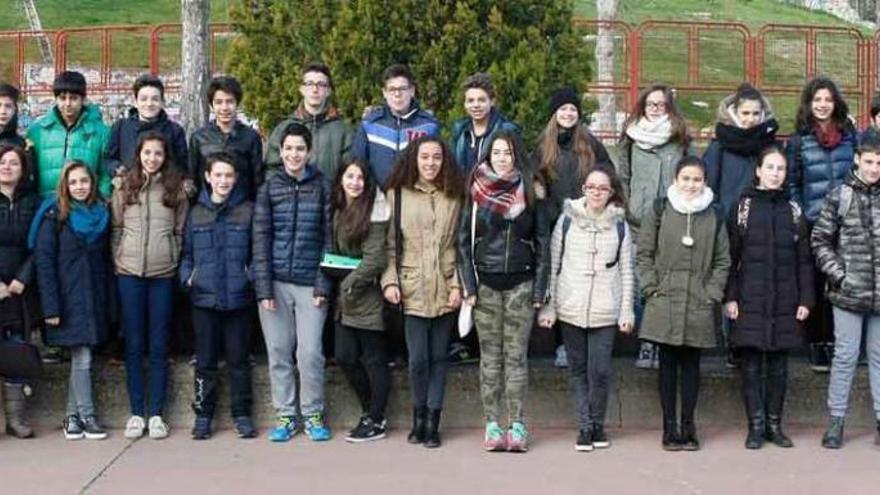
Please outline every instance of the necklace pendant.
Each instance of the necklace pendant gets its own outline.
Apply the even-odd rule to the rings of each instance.
[[[683,245],[688,247],[692,247],[695,243],[694,238],[689,235],[684,235],[681,240],[681,241]]]

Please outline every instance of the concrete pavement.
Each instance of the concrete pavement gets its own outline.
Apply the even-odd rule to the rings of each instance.
[[[609,430],[612,448],[577,454],[573,449],[574,431],[559,429],[534,429],[532,447],[528,454],[485,453],[481,449],[482,430],[454,429],[445,431],[445,445],[436,451],[406,444],[404,430],[393,430],[387,439],[360,445],[346,444],[339,430],[332,441],[317,445],[301,435],[285,445],[267,442],[264,428],[259,439],[241,441],[230,430],[219,431],[211,441],[193,442],[184,428],[174,429],[170,438],[160,441],[145,439],[133,442],[123,439],[121,430],[113,430],[108,441],[65,441],[59,430],[40,429],[38,438],[24,442],[0,435],[0,494],[48,494],[234,494],[269,493],[322,494],[555,494],[580,493],[623,494],[736,494],[859,495],[876,493],[880,482],[880,449],[873,444],[872,431],[864,428],[848,429],[844,449],[832,452],[819,447],[820,429],[813,427],[789,427],[796,448],[783,450],[770,445],[759,451],[745,451],[742,446],[745,432],[737,428],[716,426],[701,429],[704,450],[694,453],[670,453],[660,450],[658,430]]]

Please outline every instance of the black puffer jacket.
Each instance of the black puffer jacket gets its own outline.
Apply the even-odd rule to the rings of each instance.
[[[33,256],[27,248],[27,239],[29,227],[40,201],[36,192],[20,185],[15,191],[12,199],[0,193],[0,281],[7,285],[13,280],[18,280],[25,285],[24,299],[18,296],[3,299],[0,303],[0,324],[12,324],[21,325],[32,321],[38,316],[35,304],[35,269]]]
[[[829,283],[826,296],[833,305],[849,311],[868,314],[880,314],[880,183],[868,187],[852,170],[843,184],[829,192],[812,231],[811,242],[819,269],[826,275]],[[849,195],[850,199],[848,208],[841,208],[841,198]],[[851,194],[843,192],[846,187],[851,188]]]
[[[332,248],[331,187],[317,168],[310,164],[306,166],[302,179],[298,180],[283,171],[271,174],[258,193],[253,224],[253,262],[256,296],[258,300],[274,298],[272,282],[277,281],[306,286],[314,286],[314,296],[328,297],[331,292],[330,282],[319,269],[323,254]]]
[[[728,221],[732,268],[727,282],[725,302],[738,302],[739,315],[732,325],[730,336],[734,346],[755,348],[767,351],[795,348],[802,344],[801,325],[795,318],[798,306],[812,307],[815,302],[812,257],[810,251],[808,229],[802,212],[797,204],[789,200],[783,191],[757,190],[749,187],[742,195],[739,201],[732,205]]]
[[[264,170],[262,158],[262,142],[258,133],[240,121],[236,121],[232,130],[229,134],[223,133],[214,121],[192,133],[189,146],[189,173],[200,189],[204,186],[204,173],[206,166],[206,160],[210,155],[220,152],[226,152],[236,158],[238,175],[235,188],[244,190],[247,199],[253,201],[256,196],[258,187],[262,184],[264,177]]]
[[[475,229],[476,238],[473,257],[471,251],[471,220],[474,203],[470,202],[463,207],[460,219],[458,237],[459,271],[466,294],[471,295],[476,294],[477,283],[474,265],[478,274],[507,275],[529,274],[528,278],[534,277],[533,302],[543,303],[546,290],[550,264],[549,241],[551,221],[547,215],[546,206],[543,200],[537,200],[513,220],[507,220],[493,214],[490,220],[481,207],[478,211]]]
[[[168,119],[166,112],[162,109],[155,120],[149,121],[140,120],[137,108],[130,108],[128,116],[115,122],[111,129],[106,158],[104,163],[111,175],[115,175],[118,168],[132,166],[138,140],[141,133],[152,131],[160,132],[166,139],[173,155],[173,163],[183,172],[187,171],[188,152],[185,132],[180,125]]]

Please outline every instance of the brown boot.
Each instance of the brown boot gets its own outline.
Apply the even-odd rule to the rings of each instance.
[[[4,383],[3,389],[4,403],[4,407],[6,419],[6,434],[21,438],[30,438],[34,436],[34,432],[24,420],[26,401],[22,385],[16,384]]]

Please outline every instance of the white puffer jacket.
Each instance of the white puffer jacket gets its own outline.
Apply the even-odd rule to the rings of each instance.
[[[620,245],[617,222],[625,222],[624,209],[610,204],[602,214],[595,216],[587,211],[584,197],[576,200],[565,200],[563,212],[556,223],[551,240],[551,276],[549,288],[550,302],[542,309],[542,316],[550,316],[580,328],[591,328],[634,323],[633,301],[634,297],[634,250],[629,225],[625,225],[623,241]],[[566,235],[564,255],[562,251],[563,224],[566,216],[572,218]],[[608,267],[617,257],[619,247],[620,258],[615,265]]]

